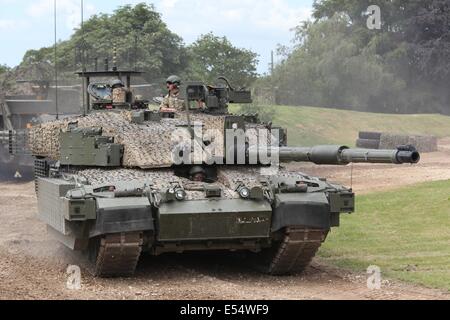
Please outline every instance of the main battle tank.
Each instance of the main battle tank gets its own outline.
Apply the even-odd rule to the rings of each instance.
[[[86,252],[92,262],[97,276],[129,276],[133,274],[141,254],[157,255],[195,251],[245,251],[249,260],[268,274],[281,275],[302,271],[310,262],[332,228],[339,226],[341,213],[354,212],[355,200],[351,189],[328,182],[324,179],[286,170],[279,163],[294,161],[312,162],[321,165],[344,165],[354,162],[393,163],[417,163],[421,156],[411,147],[401,147],[397,150],[374,150],[352,149],[343,146],[287,147],[286,130],[259,122],[256,115],[233,115],[228,112],[228,103],[251,103],[250,91],[235,90],[223,77],[219,86],[207,86],[199,82],[187,83],[182,88],[183,110],[150,111],[146,102],[134,100],[129,90],[116,92],[107,84],[89,82],[94,77],[127,77],[128,81],[133,72],[110,71],[81,73],[88,91],[85,115],[60,121],[55,121],[33,127],[29,133],[29,147],[36,158],[35,169],[39,216],[48,226],[48,231],[71,249]]]

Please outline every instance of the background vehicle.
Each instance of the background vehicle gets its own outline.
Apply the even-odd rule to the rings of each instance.
[[[79,105],[79,90],[71,87],[65,88],[59,90],[60,97],[65,100],[65,109],[59,110],[56,109],[55,98],[56,89],[50,87],[49,81],[35,80],[28,81],[18,81],[18,83],[30,85],[33,89],[34,95],[26,95],[6,96],[1,99],[0,106],[0,177],[4,179],[28,179],[32,178],[34,161],[30,154],[26,150],[19,148],[23,143],[24,136],[21,133],[26,129],[33,125],[56,119],[58,117],[65,117],[69,115],[74,115],[79,113],[75,106]],[[14,134],[15,140],[8,139],[11,134]]]

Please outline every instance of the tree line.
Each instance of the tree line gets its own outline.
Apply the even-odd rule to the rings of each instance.
[[[295,28],[294,44],[290,47],[278,47],[282,60],[275,68],[273,75],[259,80],[262,85],[269,85],[275,89],[277,102],[282,104],[305,105],[346,108],[363,111],[398,113],[429,113],[434,112],[450,114],[450,2],[446,0],[322,0],[314,2],[313,21],[305,22]],[[381,16],[381,29],[368,29],[367,21],[372,13],[366,10],[373,4],[379,5]]]
[[[170,30],[152,4],[141,3],[134,6],[128,5],[120,7],[111,14],[101,14],[95,15],[85,22],[82,28],[77,29],[69,40],[57,43],[57,56],[58,70],[67,77],[83,68],[91,71],[96,67],[100,70],[104,70],[104,60],[109,58],[109,68],[116,62],[118,69],[127,69],[143,71],[145,80],[149,82],[160,81],[173,73],[191,79],[206,81],[210,81],[223,74],[239,85],[248,86],[256,79],[257,54],[248,50],[236,47],[225,37],[218,37],[211,33],[200,36],[197,41],[188,46],[184,45],[182,38]],[[29,50],[24,57],[20,67],[31,69],[37,65],[44,66],[41,76],[52,78],[54,59],[54,47],[48,47],[37,50]]]
[[[153,5],[143,3],[120,7],[111,14],[98,14],[86,21],[82,29],[77,29],[68,41],[58,42],[58,70],[67,78],[74,77],[72,73],[84,67],[89,70],[93,70],[96,60],[98,69],[103,69],[103,59],[109,58],[111,67],[115,56],[119,68],[145,71],[145,80],[149,82],[159,82],[170,74],[177,74],[186,79],[213,83],[218,76],[225,75],[238,87],[262,88],[273,92],[276,104],[305,105],[351,109],[361,111],[396,113],[422,113],[435,112],[450,114],[450,4],[448,0],[315,0],[313,7],[313,18],[296,26],[291,46],[279,46],[278,54],[281,58],[270,75],[257,75],[258,55],[250,50],[236,47],[225,37],[219,37],[211,33],[204,34],[190,45],[185,45],[181,37],[170,31]],[[53,77],[53,47],[27,51],[18,69],[27,71],[22,73],[35,78],[40,75],[49,79]],[[366,25],[371,13],[366,10],[372,4],[379,6],[381,15],[380,29],[371,29]],[[9,71],[7,67],[0,65],[0,77]]]

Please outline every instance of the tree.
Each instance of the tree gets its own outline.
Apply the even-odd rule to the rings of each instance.
[[[99,68],[103,68],[103,59],[109,58],[111,67],[113,63],[114,53],[114,47],[117,51],[117,63],[119,68],[123,69],[136,68],[147,73],[144,76],[148,82],[163,78],[172,73],[181,73],[187,66],[186,52],[181,37],[171,32],[161,18],[160,14],[156,12],[154,6],[144,3],[140,3],[135,6],[127,5],[115,10],[112,15],[104,14],[95,15],[84,23],[83,29],[76,30],[69,40],[58,43],[58,64],[60,72],[72,73],[81,69],[83,65],[89,70],[93,70],[95,58],[97,58]],[[33,50],[26,53],[24,60],[53,61],[53,48],[43,48],[37,51]]]
[[[200,36],[198,40],[192,44],[189,48],[190,65],[188,74],[191,79],[195,79],[205,81],[212,84],[219,76],[224,76],[228,78],[233,85],[240,87],[248,86],[257,78],[256,67],[258,62],[257,58],[257,54],[249,50],[238,48],[232,45],[226,37],[218,37],[209,32],[208,34]]]
[[[377,2],[381,9],[383,22],[381,32],[371,32],[365,26],[365,15],[361,14],[373,2],[368,0],[323,0],[315,2],[314,6],[315,10],[314,15],[316,19],[329,19],[336,11],[345,14],[352,20],[348,28],[352,34],[364,34],[365,42],[361,43],[361,47],[367,46],[372,48],[376,54],[380,55],[386,68],[407,83],[406,91],[410,98],[409,104],[414,105],[421,111],[435,111],[449,113],[450,95],[447,84],[450,80],[450,4],[448,0],[415,0],[411,1],[397,0],[386,0]]]
[[[1,75],[9,71],[10,69],[8,66],[4,65],[0,65],[0,75]]]
[[[306,23],[296,28],[296,45],[287,55],[281,64],[277,66],[272,77],[273,86],[278,87],[278,101],[284,104],[311,105],[330,107],[350,108],[357,110],[368,110],[374,107],[378,96],[383,96],[385,100],[375,107],[377,111],[391,110],[404,111],[404,105],[391,98],[396,92],[404,87],[404,83],[396,78],[389,71],[384,69],[382,62],[379,57],[368,50],[359,49],[358,42],[348,36],[347,29],[349,22],[348,16],[342,15],[336,15],[332,18],[314,23]]]
[[[290,50],[282,49],[286,53],[282,63],[278,66],[270,80],[272,84],[280,87],[281,102],[292,104],[308,104],[335,107],[349,107],[353,109],[383,112],[438,112],[449,113],[450,96],[448,86],[450,79],[450,4],[445,0],[406,1],[402,0],[391,0],[377,1],[382,13],[382,21],[381,30],[370,30],[367,26],[367,8],[374,3],[368,0],[323,0],[314,2],[314,22],[307,22],[297,27],[294,40],[295,44]]]

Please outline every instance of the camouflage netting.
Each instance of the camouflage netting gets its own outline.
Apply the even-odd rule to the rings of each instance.
[[[434,152],[438,151],[438,141],[437,137],[431,136],[418,136],[398,135],[386,133],[382,133],[380,141],[380,149],[394,149],[401,145],[412,145],[416,147],[419,152],[425,153],[430,152]]]
[[[177,177],[172,169],[162,169],[147,171],[136,169],[115,169],[111,170],[97,169],[88,169],[86,170],[78,171],[77,174],[87,179],[90,184],[97,185],[115,184],[113,182],[144,181],[149,181],[152,183],[152,187],[159,190],[170,188],[172,183],[177,183],[182,185],[186,192],[187,196],[187,200],[200,200],[205,199],[205,194],[203,190],[204,182],[194,182],[182,177]],[[240,198],[234,186],[226,184],[219,180],[215,185],[221,188],[223,199],[236,199]],[[252,172],[248,172],[244,169],[238,174],[242,177],[248,176],[246,180],[251,180]],[[221,173],[222,176],[227,175],[226,171]]]
[[[185,115],[179,114],[177,119],[164,119],[160,122],[147,122],[141,125],[130,122],[130,112],[115,113],[110,111],[102,113],[93,113],[85,117],[79,117],[46,123],[32,128],[29,134],[29,147],[34,155],[46,157],[57,161],[60,156],[60,144],[59,140],[60,132],[66,132],[70,121],[77,121],[79,128],[94,127],[102,127],[104,136],[115,137],[115,142],[124,145],[124,152],[123,166],[131,168],[138,167],[143,169],[171,167],[173,163],[172,153],[178,142],[173,140],[173,132],[181,125],[186,125]],[[224,133],[224,117],[212,116],[204,114],[192,114],[191,122],[202,122],[204,130],[217,129],[219,133]],[[223,134],[216,138],[216,157],[223,157],[224,153]]]
[[[191,181],[185,178],[176,176],[173,170],[169,169],[148,170],[130,169],[103,169],[98,168],[76,171],[75,173],[87,179],[90,184],[98,186],[113,184],[116,182],[149,181],[154,189],[163,190],[171,187],[173,183],[181,184],[187,193],[187,200],[200,200],[205,199],[205,194],[203,190],[204,183]],[[224,166],[218,169],[218,181],[214,184],[222,189],[222,197],[225,199],[239,199],[240,197],[236,189],[242,183],[249,188],[257,186],[261,186],[261,168],[257,167],[237,167],[233,166],[229,167]],[[279,176],[285,177],[293,177],[301,179],[305,177],[302,173],[285,171],[285,169],[280,169]]]

